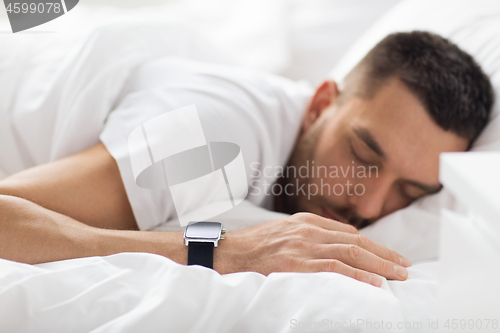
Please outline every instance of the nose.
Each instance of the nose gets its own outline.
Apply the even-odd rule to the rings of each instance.
[[[356,184],[357,187],[363,184],[364,192],[358,191],[349,196],[349,203],[356,208],[355,210],[359,216],[365,219],[374,219],[379,217],[382,215],[386,201],[390,193],[392,185],[392,182],[389,178],[381,178],[374,179],[367,179],[367,181]]]

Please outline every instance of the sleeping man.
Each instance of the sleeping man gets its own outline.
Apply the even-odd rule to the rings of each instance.
[[[246,69],[201,63],[184,59],[167,57],[155,59],[136,68],[125,85],[114,108],[110,111],[99,137],[100,143],[77,154],[25,170],[0,181],[0,257],[32,264],[80,257],[109,255],[121,252],[147,252],[161,255],[181,264],[187,264],[188,250],[184,243],[183,233],[151,231],[157,226],[175,223],[176,211],[169,190],[149,190],[137,187],[132,174],[126,139],[133,130],[154,117],[188,105],[196,105],[207,141],[233,142],[241,147],[248,180],[248,201],[263,207],[293,215],[234,232],[228,232],[213,253],[213,268],[221,274],[253,270],[267,275],[272,272],[336,272],[376,286],[383,284],[380,275],[390,279],[405,280],[410,263],[406,258],[358,234],[357,230],[441,188],[438,179],[439,153],[466,151],[487,124],[493,101],[493,92],[488,78],[472,58],[446,39],[426,32],[390,34],[373,48],[348,75],[339,87],[334,81],[325,81],[315,91],[308,84]],[[210,189],[200,189],[201,193],[188,193],[187,198],[210,196]]]

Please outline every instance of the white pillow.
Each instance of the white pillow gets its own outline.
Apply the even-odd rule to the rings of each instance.
[[[289,65],[277,74],[294,79],[306,79],[314,85],[319,85],[331,68],[336,64],[351,45],[371,26],[391,8],[402,0],[286,0],[287,18],[287,35],[289,58]]]
[[[474,57],[491,79],[497,98],[500,94],[500,1],[492,0],[405,0],[393,8],[374,24],[346,53],[332,72],[330,76],[338,82],[356,65],[373,46],[390,33],[417,30],[424,30],[436,33],[449,39]],[[437,259],[439,232],[439,210],[443,207],[459,210],[450,194],[444,190],[437,194],[418,201],[406,208],[390,215],[361,231],[365,235],[405,255],[412,261]],[[473,146],[473,151],[500,151],[500,104],[497,100],[490,122]]]

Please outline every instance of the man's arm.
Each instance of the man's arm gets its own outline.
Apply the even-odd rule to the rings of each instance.
[[[49,163],[34,167],[20,172],[0,181],[0,194],[15,196],[26,199],[43,207],[67,216],[91,226],[102,228],[138,230],[138,228],[121,179],[118,167],[114,159],[108,152],[104,145],[101,143],[93,147],[77,154]]]
[[[117,164],[102,143],[89,149],[57,161],[25,170],[0,181],[0,257],[7,259],[33,264],[82,257],[107,255],[123,252],[146,252],[160,254],[180,263],[187,263],[187,250],[183,242],[182,233],[170,233],[130,231],[138,228],[122,182]]]
[[[94,256],[102,256],[125,252],[145,252],[163,255],[179,263],[187,263],[187,248],[183,242],[183,233],[146,232],[127,230],[112,230],[93,227],[77,221],[69,217],[42,207],[30,201],[17,197],[5,195],[0,195],[0,257],[6,259],[33,264],[76,258]]]
[[[184,265],[187,260],[187,249],[183,242],[182,233],[152,232],[113,229],[138,229],[124,189],[116,163],[101,143],[100,144],[85,151],[67,158],[21,172],[0,182],[0,257],[27,263],[37,263],[96,255],[108,255],[121,252],[146,252],[160,254]],[[330,271],[340,273],[374,285],[380,285],[382,281],[371,272],[393,279],[405,280],[407,272],[401,265],[410,265],[401,256],[359,235],[354,227],[308,213],[294,215],[288,218],[269,222],[233,233],[228,233],[214,253],[214,268],[221,273],[244,271],[255,271],[265,274],[277,271],[294,271],[301,272]],[[404,271],[400,276],[397,269]]]

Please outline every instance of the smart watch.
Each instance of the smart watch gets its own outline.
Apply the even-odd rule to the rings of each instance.
[[[185,229],[184,236],[186,246],[188,246],[188,265],[201,265],[213,269],[213,263],[214,247],[217,247],[219,239],[224,239],[224,235],[222,235],[225,231],[222,227],[222,223],[218,222],[207,222],[189,222]]]

